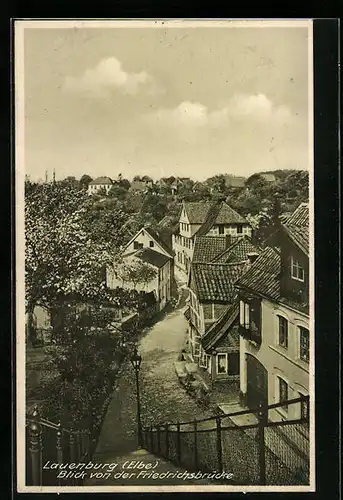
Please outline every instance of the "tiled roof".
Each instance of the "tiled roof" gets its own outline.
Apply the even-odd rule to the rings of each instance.
[[[285,231],[294,243],[307,255],[309,255],[309,208],[308,203],[301,203],[289,217],[284,221],[282,225]]]
[[[243,274],[237,282],[236,285],[240,287],[275,300],[279,300],[280,296],[280,283],[281,261],[280,255],[278,251],[270,247],[266,247],[249,269]]]
[[[244,269],[244,264],[231,264],[209,263],[192,263],[189,282],[191,287],[198,298],[199,302],[208,302],[229,303],[233,301],[236,295],[235,283],[241,275]]]
[[[239,335],[237,336],[232,335],[230,330],[237,320],[239,313],[239,303],[235,302],[230,305],[216,322],[211,325],[211,326],[201,338],[201,343],[204,349],[209,349],[215,347],[226,335],[228,338],[227,343],[232,344],[226,346],[235,348],[239,346]]]
[[[287,224],[299,226],[308,226],[309,224],[309,207],[308,203],[301,203],[295,210],[292,214],[288,216],[284,222]]]
[[[286,233],[295,244],[307,255],[309,255],[309,231],[308,226],[301,226],[286,224],[284,224],[283,227]]]
[[[224,263],[230,263],[246,261],[249,253],[260,253],[260,249],[256,246],[252,244],[251,239],[245,236],[238,239],[223,252],[215,258],[214,257],[213,262]]]
[[[219,212],[217,217],[215,221],[216,224],[223,224],[248,223],[246,219],[230,207],[227,203],[223,201],[221,204]]]
[[[93,180],[88,184],[92,185],[112,185],[113,183],[113,181],[108,177],[99,177]]]
[[[209,202],[189,202],[184,204],[187,216],[190,224],[202,224],[205,222],[210,208],[213,204]]]
[[[169,257],[165,255],[155,251],[149,248],[145,248],[140,250],[139,250],[135,253],[135,257],[136,256],[144,262],[152,265],[155,267],[160,268],[164,266],[170,259]]]
[[[228,238],[225,236],[196,236],[194,240],[194,248],[192,262],[212,262],[216,257],[224,252],[228,245]]]
[[[159,233],[150,227],[144,227],[144,230],[158,243],[172,258],[174,255],[172,248],[168,245],[164,239],[163,235]]]

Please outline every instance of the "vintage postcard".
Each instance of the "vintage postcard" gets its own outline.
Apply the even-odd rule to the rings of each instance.
[[[313,41],[311,20],[183,20],[15,20],[16,228],[17,491],[22,492],[184,492],[315,491],[313,191]]]

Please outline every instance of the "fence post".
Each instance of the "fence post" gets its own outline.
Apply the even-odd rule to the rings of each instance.
[[[157,453],[159,454],[161,453],[161,449],[160,434],[160,427],[158,424],[157,428],[156,433],[157,431]]]
[[[71,431],[69,436],[69,440],[70,458],[70,462],[73,463],[75,462],[75,439],[72,431]],[[70,479],[71,485],[74,485],[75,483],[75,479],[73,478]]]
[[[166,442],[166,458],[169,459],[169,425],[167,422],[165,425]]]
[[[149,430],[150,434],[150,448],[153,453],[154,450],[153,435],[153,425],[151,425]]]
[[[222,450],[221,421],[220,417],[216,417],[216,427],[217,433],[216,431],[217,443],[217,452],[218,466],[219,472],[223,472],[222,454]]]
[[[196,472],[198,469],[198,455],[197,430],[197,422],[198,421],[194,420],[194,468]]]
[[[57,432],[56,443],[57,461],[60,466],[63,462],[63,455],[62,438],[62,434],[60,421],[58,424],[59,428]],[[60,478],[58,478],[58,484],[60,487],[61,482]]]
[[[266,482],[266,474],[265,451],[265,434],[264,430],[265,430],[266,419],[267,415],[265,405],[261,402],[259,406],[258,417],[259,422],[258,429],[258,436],[259,456],[259,460],[260,484],[265,486]]]
[[[181,463],[181,439],[180,426],[180,422],[177,422],[177,441],[176,445],[177,449],[177,460],[180,465]]]
[[[35,486],[42,486],[42,428],[39,422],[40,417],[37,405],[35,405],[32,415],[34,422],[30,422],[29,427],[29,447],[31,462],[32,484]]]

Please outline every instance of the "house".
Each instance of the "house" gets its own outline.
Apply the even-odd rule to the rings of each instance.
[[[135,193],[146,193],[150,187],[151,188],[153,185],[153,181],[151,180],[133,180],[129,189],[130,192]]]
[[[239,376],[239,337],[237,328],[238,310],[236,298],[236,292],[234,284],[242,273],[245,263],[237,264],[203,263],[191,263],[188,285],[189,291],[189,310],[185,312],[189,323],[189,353],[194,362],[207,371],[212,380]],[[226,339],[221,335],[214,339],[224,326]],[[218,348],[218,341],[222,340],[221,344]]]
[[[148,282],[142,282],[126,281],[116,275],[112,269],[107,268],[107,283],[109,287],[113,289],[117,287],[128,288],[147,293],[153,292],[157,301],[159,310],[162,310],[171,299],[172,290],[174,278],[174,268],[173,251],[168,246],[160,234],[149,227],[144,227],[138,231],[136,235],[129,241],[121,251],[121,255],[125,264],[134,264],[138,262],[144,263],[155,270],[155,277]]]
[[[243,188],[245,185],[246,179],[245,177],[229,175],[229,174],[224,176],[225,178],[225,186],[231,188]]]
[[[242,402],[255,409],[259,404],[271,404],[285,401],[309,394],[310,331],[309,322],[309,222],[308,203],[303,203],[282,223],[277,235],[278,243],[276,247],[267,247],[236,283],[240,302],[240,392]],[[278,413],[278,418],[293,419],[307,412],[306,401],[298,405],[283,406],[273,411]]]
[[[212,382],[223,381],[239,381],[239,305],[235,283],[242,274],[257,256],[260,250],[252,244],[248,238],[234,239],[231,245],[228,235],[220,237],[202,236],[195,239],[194,255],[190,270],[188,283],[189,291],[189,307],[184,314],[189,323],[188,333],[189,337],[190,355],[193,361],[208,372]]]
[[[276,176],[272,173],[262,173],[260,174],[259,174],[261,178],[267,182],[276,182]]]
[[[175,253],[175,265],[188,274],[193,256],[194,244],[195,237],[204,235],[213,236],[219,236],[230,235],[232,238],[244,235],[252,237],[252,229],[247,220],[235,211],[224,201],[218,202],[183,202],[181,213],[179,220],[179,228],[173,233],[173,249]]]
[[[191,182],[191,179],[187,177],[177,177],[171,184],[170,186],[172,194],[175,195],[181,185]]]
[[[91,195],[96,193],[100,191],[101,190],[105,190],[107,195],[114,183],[113,182],[109,177],[98,177],[90,182],[88,186],[88,194]]]

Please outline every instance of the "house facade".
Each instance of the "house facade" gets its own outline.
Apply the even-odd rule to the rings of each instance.
[[[222,201],[218,203],[204,202],[199,202],[183,203],[178,228],[173,235],[173,249],[175,253],[175,265],[188,274],[193,257],[194,245],[194,240],[196,236],[223,236],[228,235],[232,238],[243,236],[252,236],[252,229],[246,219],[232,209],[227,203]]]
[[[95,194],[101,190],[105,190],[107,195],[114,183],[113,182],[109,177],[98,177],[89,183],[88,188],[88,194],[90,195]]]
[[[281,226],[277,236],[277,248],[267,247],[236,283],[240,302],[239,328],[240,334],[240,391],[242,402],[255,409],[259,404],[271,404],[309,395],[310,330],[309,323],[309,254],[308,205],[303,203]],[[301,412],[307,411],[302,405],[281,406],[273,412],[278,412],[278,418],[291,419],[300,417]]]
[[[149,266],[155,270],[155,277],[151,280],[147,282],[141,281],[125,281],[120,276],[116,275],[112,269],[107,268],[107,285],[111,288],[117,288],[115,287],[134,289],[140,292],[150,293],[153,292],[157,302],[159,310],[163,309],[171,299],[174,276],[174,267],[173,252],[156,231],[148,227],[144,227],[133,237],[121,251],[121,255],[125,264],[129,264],[141,262]]]

